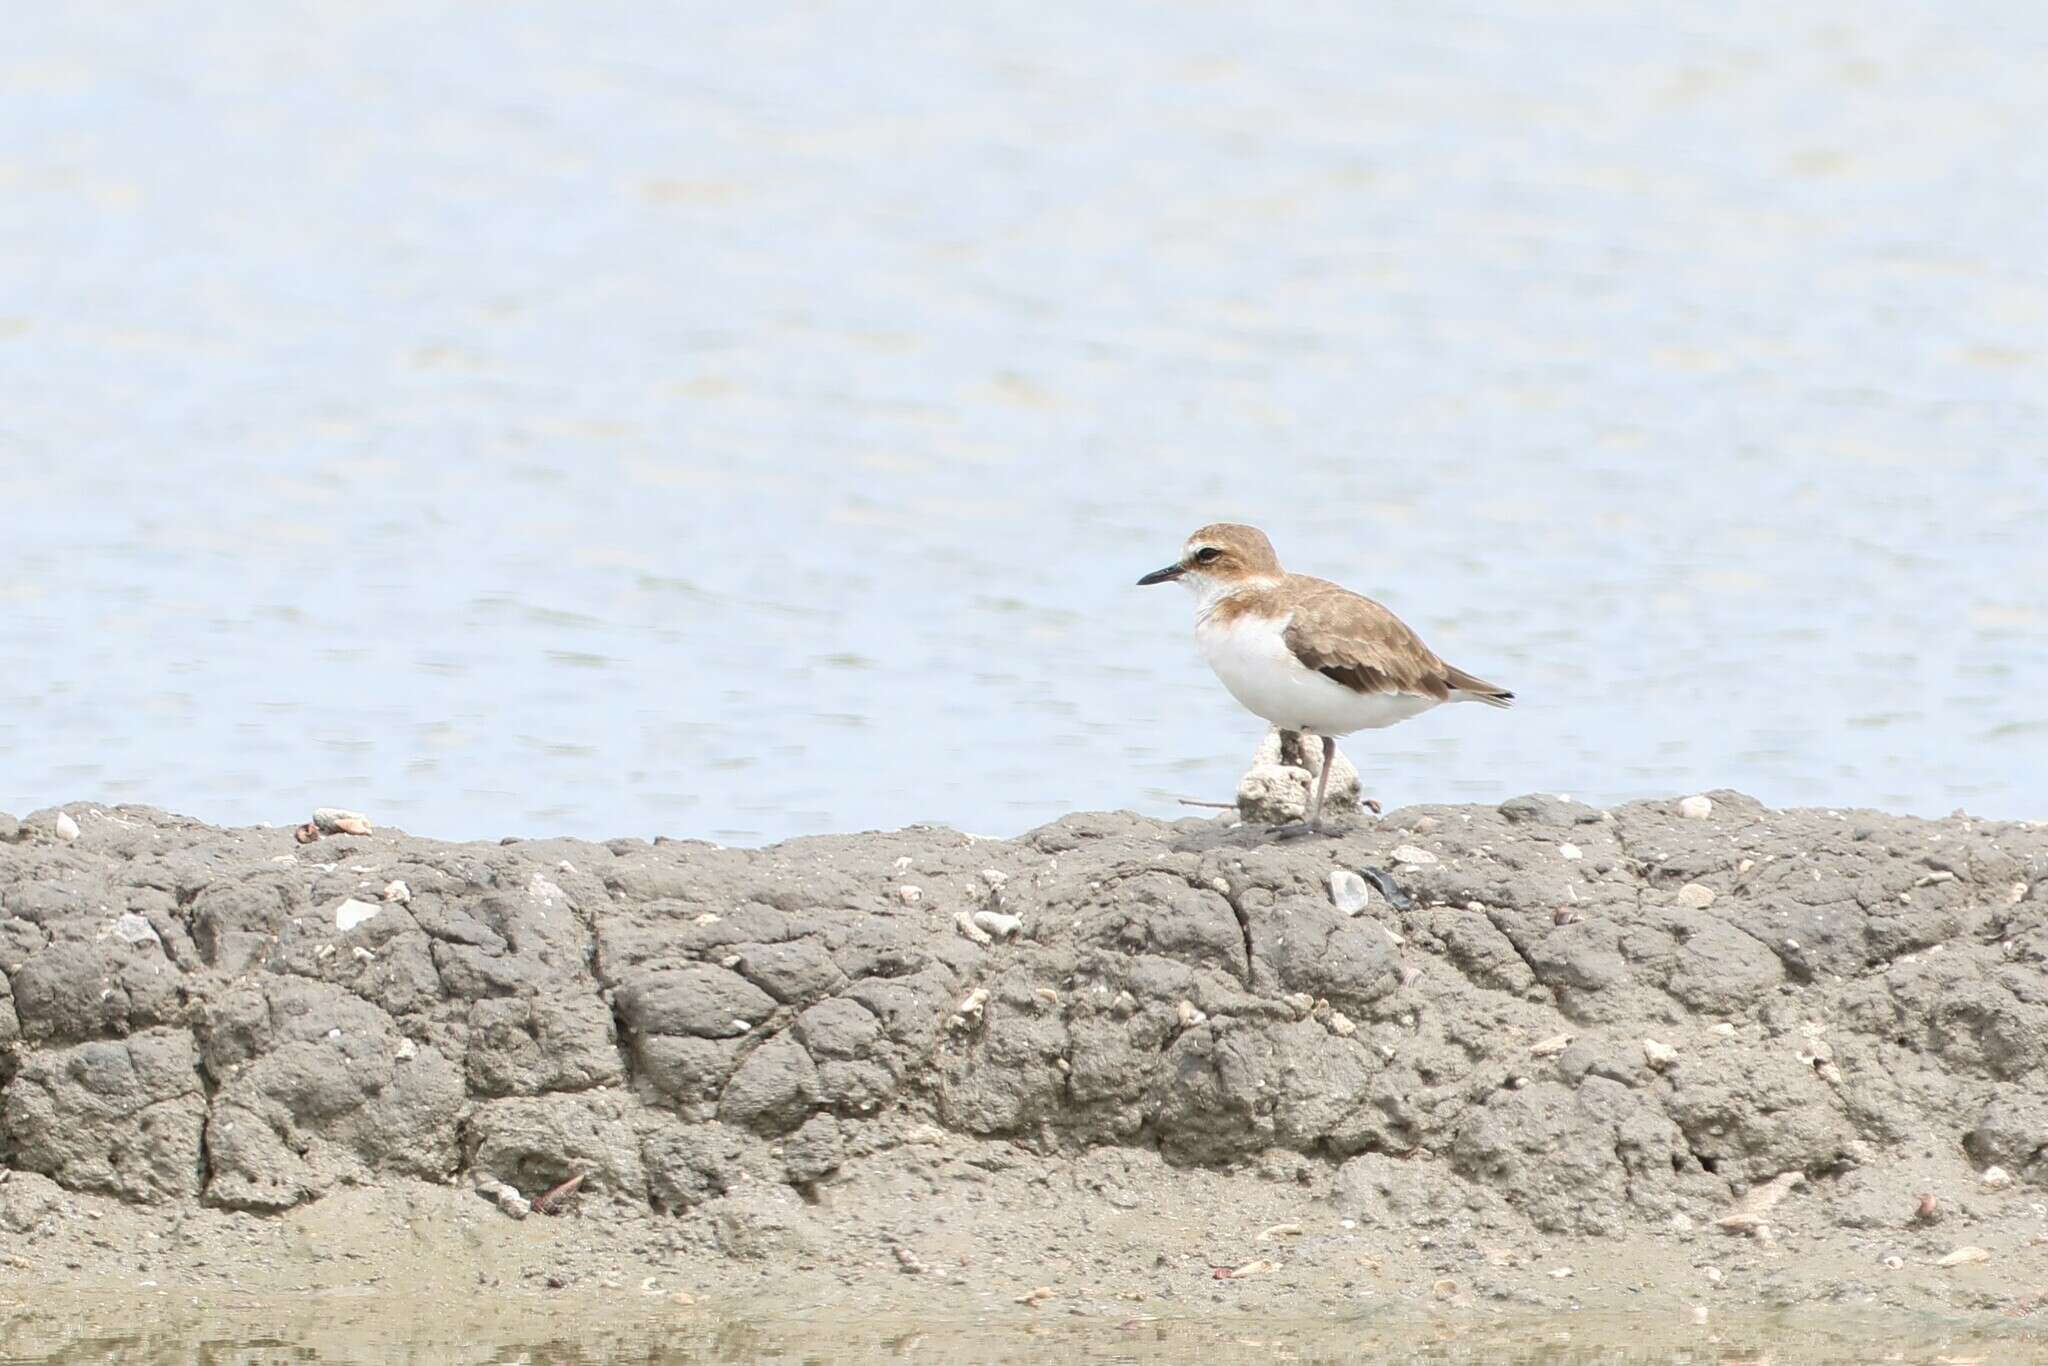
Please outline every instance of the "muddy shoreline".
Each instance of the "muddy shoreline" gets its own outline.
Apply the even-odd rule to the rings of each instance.
[[[437,1291],[657,1301],[680,1312],[1165,1317],[1629,1311],[1697,1318],[1776,1307],[1980,1315],[2028,1328],[2048,1282],[2048,826],[1848,811],[1773,811],[1730,792],[1598,810],[1553,797],[1396,811],[1332,840],[1280,842],[1229,817],[1172,822],[1088,813],[1000,842],[934,829],[803,839],[756,851],[672,841],[437,843],[380,829],[299,843],[290,828],[222,830],[153,810],[76,805],[0,820],[0,1122],[7,1282],[131,1294]],[[528,1213],[535,1197],[580,1176],[557,1217]]]

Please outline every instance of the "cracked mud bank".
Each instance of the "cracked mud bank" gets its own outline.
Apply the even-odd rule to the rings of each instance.
[[[0,820],[1,1235],[13,1285],[469,1288],[670,1296],[726,1305],[1027,1313],[1337,1312],[1402,1305],[1474,1309],[1829,1303],[2032,1314],[2048,1288],[2048,827],[1845,811],[1774,811],[1719,793],[1601,811],[1554,798],[1400,810],[1333,840],[1281,842],[1233,821],[1081,814],[1005,842],[936,829],[805,839],[758,851],[680,842],[445,844],[380,831],[297,844],[290,829],[219,830],[149,809],[77,806]],[[525,1216],[533,1199],[579,1176],[558,1217]]]

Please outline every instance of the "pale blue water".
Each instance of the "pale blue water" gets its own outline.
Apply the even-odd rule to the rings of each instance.
[[[1449,708],[1347,746],[1387,803],[1564,791],[1596,802],[1730,785],[1771,800],[2048,818],[2048,279],[2047,10],[2032,3],[1743,5],[1650,12],[1625,3],[868,5],[270,4],[16,6],[0,74],[0,809],[82,798],[151,802],[219,821],[294,822],[326,803],[435,835],[674,833],[743,841],[929,819],[1005,834],[1069,810],[1227,797],[1260,732],[1199,665],[1182,594],[1131,587],[1197,524],[1220,515],[1264,524],[1291,565],[1381,595],[1453,661],[1521,692],[1517,712]]]

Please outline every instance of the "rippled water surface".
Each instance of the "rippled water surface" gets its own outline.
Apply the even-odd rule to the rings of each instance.
[[[931,819],[1006,834],[1068,810],[1226,797],[1259,734],[1198,663],[1184,594],[1131,586],[1205,519],[1260,522],[1292,565],[1381,595],[1453,661],[1521,692],[1515,713],[1453,707],[1348,745],[1388,803],[1562,791],[1595,801],[1731,785],[1775,801],[2048,817],[2048,292],[2040,207],[2048,201],[2048,10],[2027,0],[1675,7],[1535,0],[1474,5],[1028,4],[111,4],[16,6],[0,64],[0,809],[82,797],[160,804],[218,821],[292,821],[327,803],[436,835],[681,833],[737,841]]]

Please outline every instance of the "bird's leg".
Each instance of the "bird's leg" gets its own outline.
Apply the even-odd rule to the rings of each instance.
[[[1307,816],[1307,825],[1310,831],[1320,831],[1319,818],[1336,752],[1336,740],[1334,736],[1325,735],[1320,737],[1322,744],[1322,760],[1313,801]]]

